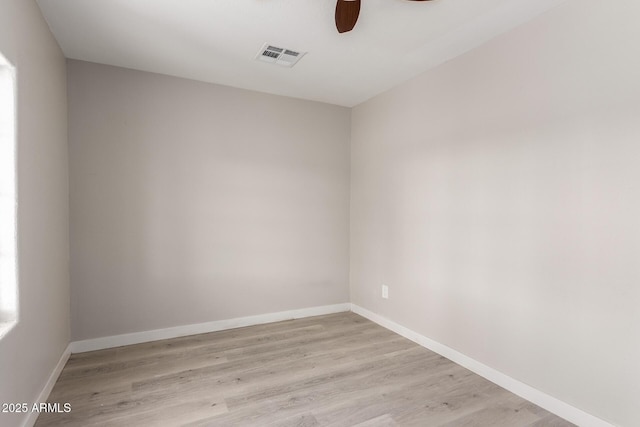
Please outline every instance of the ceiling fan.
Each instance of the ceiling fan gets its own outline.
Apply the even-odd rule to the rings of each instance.
[[[350,31],[355,27],[360,12],[361,0],[337,0],[335,15],[336,26],[339,33],[342,33]],[[429,0],[409,0],[412,1],[431,1]]]

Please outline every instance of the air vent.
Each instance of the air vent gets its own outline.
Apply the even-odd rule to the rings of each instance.
[[[265,43],[256,56],[256,59],[262,61],[286,67],[293,67],[307,52],[299,52],[288,49],[278,47]]]

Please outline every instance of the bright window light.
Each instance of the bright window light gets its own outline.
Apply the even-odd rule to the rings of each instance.
[[[17,206],[16,191],[16,161],[15,130],[14,69],[0,54],[0,338],[10,330],[17,320],[17,267],[16,210]]]

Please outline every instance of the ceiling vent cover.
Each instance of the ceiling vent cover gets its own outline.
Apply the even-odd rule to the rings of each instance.
[[[293,67],[307,52],[299,52],[288,49],[278,47],[265,43],[259,51],[255,59],[261,61],[275,64],[286,67]]]

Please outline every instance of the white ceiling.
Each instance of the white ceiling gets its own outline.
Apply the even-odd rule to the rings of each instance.
[[[414,2],[402,0],[363,0],[359,22],[351,33],[337,34],[334,22],[335,0],[37,0],[43,13],[66,56],[70,58],[165,74],[270,93],[314,100],[347,106],[353,106],[476,46],[530,19],[565,0],[435,0],[431,2]],[[264,42],[286,48],[309,52],[293,69],[285,68],[253,60]]]

